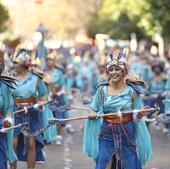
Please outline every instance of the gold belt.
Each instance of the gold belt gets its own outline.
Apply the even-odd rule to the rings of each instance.
[[[34,104],[37,103],[37,99],[34,97],[29,97],[31,98],[24,99],[20,99],[14,98],[14,103],[19,106],[25,106],[30,104]]]
[[[118,116],[119,115],[114,115],[106,116],[102,119],[105,119],[103,120],[109,123],[116,124],[124,124],[129,122],[133,120],[132,114],[130,113],[125,113],[127,114],[122,114],[122,117]]]

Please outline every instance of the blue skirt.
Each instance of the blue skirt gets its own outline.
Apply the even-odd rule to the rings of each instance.
[[[19,113],[15,115],[15,124],[21,123],[28,122],[28,128],[30,133],[34,133],[40,129],[42,128],[41,112],[37,109],[32,109],[34,108],[28,110],[30,111],[27,114],[23,113]],[[22,132],[21,128],[16,128],[14,131],[14,137],[19,137],[19,140],[17,150],[17,156],[19,161],[26,161],[26,155],[27,141]],[[35,137],[36,143],[36,161],[45,161],[45,159],[44,154],[42,150],[44,146],[43,138],[42,135],[38,135],[40,136]]]
[[[104,121],[101,128],[101,133],[99,137],[99,154],[96,163],[96,168],[94,169],[106,169],[110,162],[112,162],[112,169],[123,169],[124,166],[124,169],[142,169],[141,163],[137,155],[136,148],[136,144],[135,129],[133,123],[134,122],[130,122],[125,124],[110,124]]]
[[[4,133],[0,133],[0,169],[7,169],[7,143],[6,145],[7,141],[6,134]],[[3,119],[1,117],[0,119],[0,130],[2,127],[2,123]]]

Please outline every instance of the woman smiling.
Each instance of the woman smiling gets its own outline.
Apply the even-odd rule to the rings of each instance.
[[[84,133],[84,142],[83,146],[84,150],[84,154],[92,157],[96,161],[96,165],[95,169],[141,169],[146,162],[151,159],[152,155],[151,142],[150,135],[148,131],[144,121],[142,119],[146,114],[146,112],[135,113],[125,113],[128,111],[133,111],[135,109],[139,109],[143,108],[143,106],[140,95],[142,92],[143,83],[141,82],[129,79],[127,80],[128,71],[127,66],[127,61],[123,52],[119,51],[115,51],[114,53],[110,53],[107,57],[106,71],[108,80],[104,80],[98,85],[96,93],[90,105],[92,111],[86,123]],[[103,120],[99,119],[95,119],[97,114],[103,114],[112,113],[117,112],[112,116],[105,116]]]

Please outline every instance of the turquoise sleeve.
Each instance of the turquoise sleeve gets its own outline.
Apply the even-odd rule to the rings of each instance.
[[[61,76],[62,75],[56,72],[53,72],[51,76],[52,84],[55,84],[53,85],[58,86]]]
[[[141,120],[137,121],[134,121],[135,128],[136,130],[137,146],[138,153],[140,161],[141,161],[142,165],[145,165],[147,161],[151,160],[152,158],[152,147],[150,134],[147,127],[145,123],[145,121]],[[137,96],[137,97],[133,104],[133,109],[139,109],[143,108],[143,104],[142,100],[140,96]]]
[[[14,130],[12,130],[8,132],[7,135],[7,158],[10,163],[11,163],[18,160],[17,156],[14,151],[13,146],[13,141],[12,143]],[[12,115],[13,117],[13,125],[14,123],[14,115]]]
[[[101,119],[96,119],[98,120],[86,120],[83,134],[83,154],[87,156],[91,157],[95,160],[96,160],[98,155],[99,149],[99,139],[98,141],[99,134],[101,130]]]
[[[94,95],[91,103],[89,107],[95,112],[98,112],[100,107],[100,103],[101,105],[100,100],[99,91],[98,89],[95,95]]]
[[[8,87],[4,86],[5,87],[3,91],[4,91],[3,96],[4,94],[4,102],[5,102],[4,106],[3,111],[5,113],[5,117],[8,112],[12,112],[13,110],[13,106],[14,102],[13,104],[13,99],[10,91]]]
[[[98,140],[101,129],[101,125],[102,121],[100,117],[99,119],[95,120],[91,120],[87,119],[85,123],[83,137],[83,154],[87,156],[91,157],[95,160],[96,160],[98,155],[99,149],[99,140]],[[103,114],[103,107],[100,103],[99,95],[98,90],[95,95],[91,104],[90,103],[90,108],[98,114]]]
[[[3,94],[5,104],[4,107],[5,116],[6,118],[7,113],[10,112],[11,112],[11,118],[13,119],[13,123],[12,126],[14,123],[14,115],[12,107],[13,107],[13,100],[9,89],[6,85],[2,85],[2,90],[4,91]],[[12,144],[13,136],[13,130],[12,130],[8,132],[7,135],[7,157],[9,162],[11,163],[17,160],[17,157],[13,149],[13,142]]]
[[[46,95],[48,92],[47,88],[44,82],[40,79],[37,80],[39,80],[37,88],[38,94],[38,98],[40,98]]]

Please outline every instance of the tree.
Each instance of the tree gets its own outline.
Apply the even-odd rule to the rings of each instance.
[[[105,18],[101,19],[96,16],[93,17],[93,20],[90,21],[87,27],[88,33],[89,36],[94,38],[96,33],[107,33],[111,38],[116,39],[130,39],[130,36],[132,32],[135,32],[138,36],[139,39],[146,38],[147,38],[144,31],[141,28],[137,27],[137,23],[139,19],[138,17],[131,19],[126,13],[122,12],[118,18],[116,21],[115,19],[115,21],[109,18]]]
[[[149,18],[148,22],[150,22],[151,23],[153,27],[160,27],[162,30],[162,35],[164,38],[165,39],[169,41],[170,43],[170,35],[169,31],[170,25],[170,0],[147,0],[147,2],[149,5],[149,9],[145,11],[152,13],[151,14],[153,15]]]
[[[140,26],[139,23],[141,18],[141,14],[143,10],[143,7],[147,4],[143,1],[135,0],[131,1],[127,0],[104,0],[102,4],[100,9],[92,16],[92,20],[88,23],[87,28],[89,35],[93,37],[96,33],[105,33],[109,34],[112,38],[125,39],[129,39],[132,32],[136,32],[138,39],[146,38],[147,36],[143,28],[143,25]]]
[[[9,18],[8,12],[2,4],[0,2],[0,32],[4,31],[6,28],[6,24]]]

